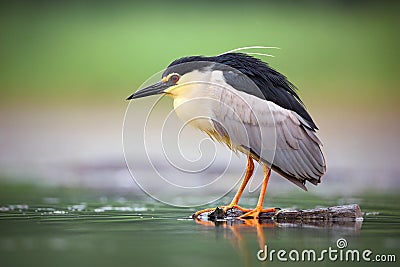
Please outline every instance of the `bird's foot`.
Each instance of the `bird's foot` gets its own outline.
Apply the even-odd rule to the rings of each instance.
[[[236,209],[241,211],[244,213],[251,211],[251,209],[247,209],[242,207],[238,205],[233,203],[234,204],[230,203],[232,204],[222,206],[215,208],[208,208],[198,211],[192,215],[193,218],[197,218],[199,216],[204,213],[213,212],[217,211],[215,210],[218,209],[219,209],[225,213],[229,210],[234,209]]]
[[[221,207],[225,212],[232,209],[236,209],[241,211],[245,213],[251,211],[251,209],[247,209],[240,206],[236,204],[232,204],[232,203],[226,206],[223,206]]]
[[[260,207],[256,207],[256,208],[247,212],[239,217],[240,219],[255,218],[259,218],[260,213],[275,212],[278,210],[275,208],[271,208],[263,209]]]

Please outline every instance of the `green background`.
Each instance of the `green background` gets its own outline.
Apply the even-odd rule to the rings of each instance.
[[[289,5],[290,1],[275,2],[205,1],[190,4],[178,1],[134,2],[95,2],[63,1],[56,3],[40,1],[6,6],[1,9],[0,87],[11,97],[18,98],[22,96],[45,102],[49,97],[56,98],[62,97],[83,100],[87,98],[113,98],[136,88],[152,74],[163,69],[171,60],[188,55],[215,55],[235,48],[253,45],[276,46],[282,49],[267,51],[277,57],[266,59],[271,65],[284,73],[310,97],[321,94],[339,98],[353,96],[363,100],[377,97],[381,100],[390,101],[397,95],[399,58],[398,15],[398,8],[383,2],[365,2],[305,1]]]

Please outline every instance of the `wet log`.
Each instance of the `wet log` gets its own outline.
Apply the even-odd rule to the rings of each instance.
[[[355,204],[345,205],[322,208],[307,209],[303,210],[285,209],[278,209],[277,212],[272,212],[260,213],[259,220],[264,221],[272,221],[278,223],[300,223],[323,222],[325,223],[330,222],[353,222],[357,220],[362,220],[362,214],[359,205]],[[214,211],[202,213],[197,219],[210,221],[227,220],[233,220],[244,214],[242,211],[234,208],[225,212],[222,208],[217,207]]]

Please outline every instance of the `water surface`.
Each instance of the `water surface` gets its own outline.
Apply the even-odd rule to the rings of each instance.
[[[302,199],[301,205],[297,196],[287,197],[273,197],[271,205],[279,207],[289,207],[295,203],[304,208],[342,204],[359,203],[364,214],[364,221],[342,226],[334,224],[327,226],[310,225],[270,224],[257,225],[252,220],[244,224],[216,223],[200,224],[189,218],[195,209],[170,207],[157,202],[146,196],[136,196],[67,189],[36,188],[4,185],[1,189],[0,208],[0,252],[1,266],[93,266],[233,266],[288,265],[275,258],[261,263],[257,258],[257,252],[266,244],[271,251],[283,249],[288,252],[295,249],[301,252],[305,249],[313,249],[318,253],[325,248],[337,249],[336,241],[343,237],[347,243],[346,249],[371,250],[374,254],[393,254],[398,261],[400,242],[400,222],[396,195],[366,194],[352,199],[334,198],[324,199],[310,195]],[[342,265],[365,264],[365,262],[330,261],[326,256],[324,263],[330,265]],[[288,259],[291,264],[307,265],[320,264],[319,262],[294,262]],[[245,198],[242,202],[244,207],[253,200]],[[395,262],[385,262],[384,266],[395,266]],[[367,265],[374,266],[377,262],[371,262]]]

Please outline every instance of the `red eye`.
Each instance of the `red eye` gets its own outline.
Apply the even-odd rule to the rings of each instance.
[[[170,80],[171,81],[174,83],[178,82],[179,78],[180,78],[179,75],[175,74],[173,75],[171,75]]]

